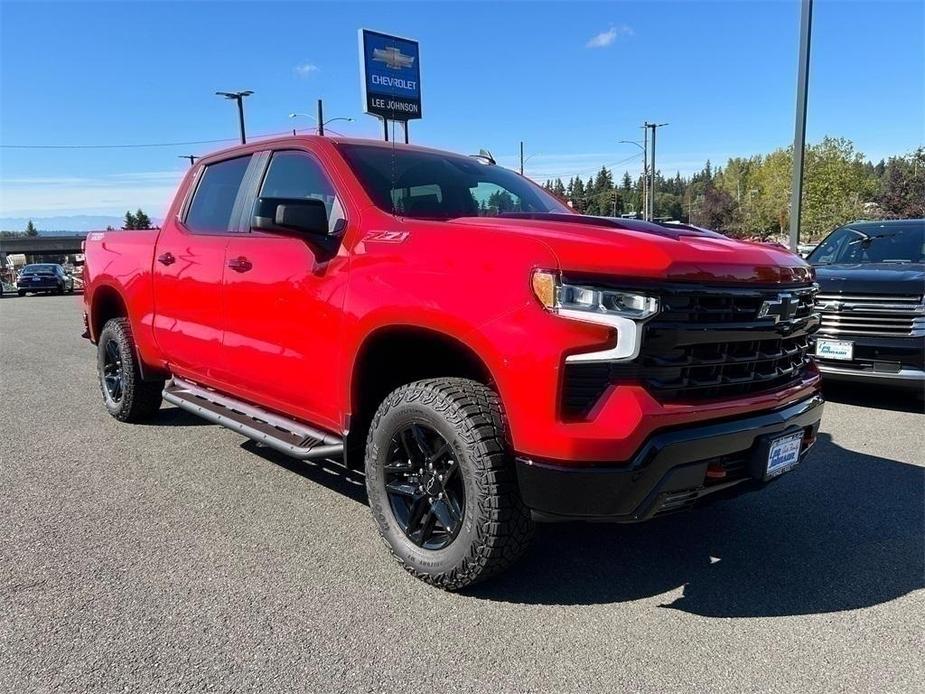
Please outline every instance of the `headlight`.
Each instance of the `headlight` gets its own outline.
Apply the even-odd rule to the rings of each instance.
[[[586,361],[627,361],[638,357],[641,339],[639,324],[657,313],[659,308],[658,298],[639,293],[589,286],[560,283],[557,273],[538,269],[532,276],[532,287],[536,297],[546,309],[563,317],[605,325],[616,330],[616,345],[609,350],[570,355],[565,360],[569,362]]]

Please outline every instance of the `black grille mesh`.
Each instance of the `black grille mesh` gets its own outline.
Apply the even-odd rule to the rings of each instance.
[[[640,382],[661,402],[699,402],[720,398],[739,397],[783,388],[799,381],[808,363],[808,337],[818,326],[819,319],[813,312],[813,287],[788,290],[676,289],[661,296],[662,311],[644,327],[642,347],[639,357],[631,363],[611,363],[566,364],[562,408],[566,419],[584,418],[611,383]],[[762,306],[769,302],[772,311],[780,310],[781,294],[786,294],[784,316],[762,316]]]

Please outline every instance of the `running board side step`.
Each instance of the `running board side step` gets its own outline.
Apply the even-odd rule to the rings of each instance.
[[[299,460],[314,460],[340,456],[345,448],[343,439],[288,418],[267,411],[257,406],[216,392],[174,376],[165,386],[163,393],[164,399],[182,409],[237,432],[253,440]]]

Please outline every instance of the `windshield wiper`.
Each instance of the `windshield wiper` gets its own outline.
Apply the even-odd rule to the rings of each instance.
[[[873,236],[865,234],[856,230],[852,230],[863,237],[849,242],[848,245],[854,245],[859,243],[870,244],[873,240],[897,236],[897,233],[878,234]]]

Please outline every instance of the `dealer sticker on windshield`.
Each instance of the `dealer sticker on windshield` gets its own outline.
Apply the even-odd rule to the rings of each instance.
[[[849,361],[853,359],[853,342],[849,341],[824,339],[821,338],[816,341],[816,356],[829,359]]]

